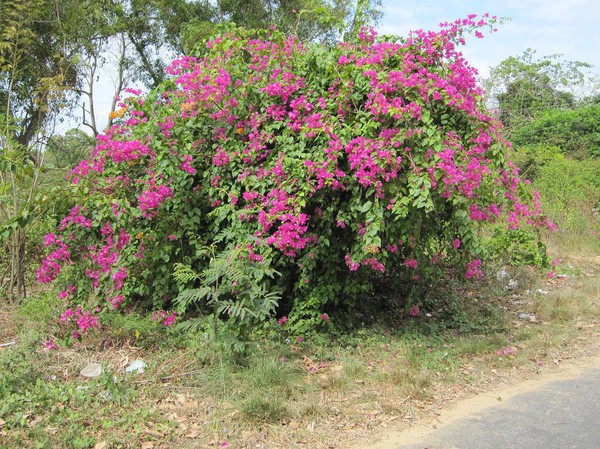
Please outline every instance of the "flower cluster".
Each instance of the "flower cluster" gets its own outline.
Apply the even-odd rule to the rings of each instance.
[[[72,331],[71,335],[74,340],[85,334],[91,329],[99,327],[99,318],[97,315],[93,315],[90,311],[84,311],[80,305],[75,308],[76,309],[68,308],[60,317],[61,322],[65,323],[74,322],[76,326],[76,329]]]

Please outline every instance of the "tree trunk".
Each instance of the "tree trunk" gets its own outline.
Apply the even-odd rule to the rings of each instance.
[[[25,271],[26,245],[26,235],[24,229],[16,229],[11,236],[10,261],[10,278],[8,288],[8,299],[12,302],[20,297],[25,298],[27,294]]]

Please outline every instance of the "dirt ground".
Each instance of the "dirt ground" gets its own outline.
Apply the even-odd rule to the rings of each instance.
[[[352,445],[352,449],[392,449],[414,442],[431,430],[468,416],[507,399],[517,394],[538,389],[546,383],[575,377],[584,370],[590,368],[600,368],[600,322],[597,318],[590,321],[575,323],[579,331],[578,336],[571,344],[567,350],[556,349],[547,356],[547,362],[540,366],[534,364],[518,367],[511,370],[492,370],[476,385],[436,386],[438,390],[431,401],[408,419],[403,419],[392,429],[382,429]],[[573,256],[568,260],[582,267],[582,277],[595,278],[600,274],[600,256],[577,257]],[[550,291],[560,291],[565,296],[579,289],[578,283],[549,280],[546,286]],[[600,293],[597,287],[590,300],[593,305],[600,308]]]

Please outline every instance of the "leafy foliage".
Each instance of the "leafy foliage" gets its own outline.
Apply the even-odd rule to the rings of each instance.
[[[529,145],[544,145],[558,147],[563,153],[577,158],[600,157],[600,106],[589,106],[570,110],[564,110],[548,111],[540,115],[531,122],[513,132],[512,141],[516,146]]]
[[[268,269],[263,269],[253,264],[248,264],[246,259],[242,257],[239,250],[221,252],[212,258],[206,269],[200,274],[195,273],[190,267],[179,263],[174,264],[174,278],[182,286],[193,285],[194,281],[199,281],[200,288],[184,288],[174,300],[179,312],[183,314],[193,306],[198,306],[198,303],[204,303],[212,309],[216,319],[223,313],[242,324],[254,324],[263,320],[274,313],[280,297],[279,291],[274,290],[268,291],[264,282],[265,278],[280,274]]]
[[[534,182],[535,187],[543,193],[545,206],[548,214],[561,227],[561,233],[567,231],[581,235],[600,234],[600,217],[598,213],[600,205],[600,161],[587,159],[582,161],[565,158],[555,160],[546,164],[539,169],[539,175]]]
[[[95,145],[95,140],[87,134],[80,130],[76,129],[72,129],[67,131],[64,135],[52,136],[48,141],[46,149],[51,157],[48,162],[58,168],[65,169],[72,169],[82,160],[88,157]]]

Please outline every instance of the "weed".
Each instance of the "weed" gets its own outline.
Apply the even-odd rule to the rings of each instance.
[[[276,423],[288,417],[289,415],[285,400],[281,397],[252,394],[240,401],[239,408],[242,413],[244,418],[252,422],[263,423]]]

